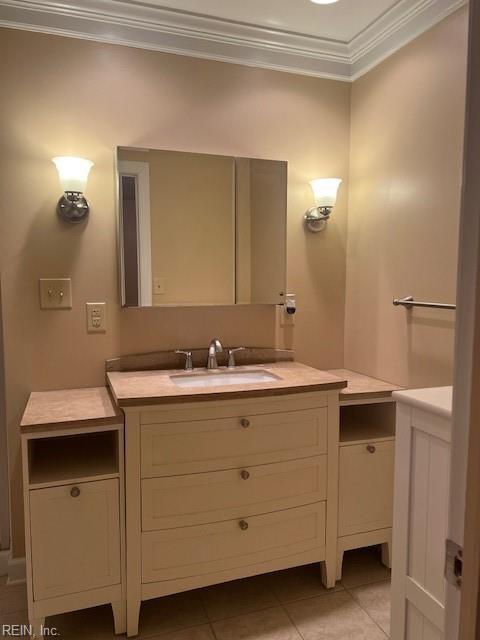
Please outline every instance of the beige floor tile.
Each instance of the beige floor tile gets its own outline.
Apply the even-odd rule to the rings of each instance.
[[[21,584],[7,585],[5,577],[0,584],[0,615],[25,610],[27,607],[27,599],[26,584]]]
[[[351,589],[350,593],[359,604],[388,635],[390,635],[391,600],[390,589],[390,581],[376,583],[362,586]]]
[[[217,640],[301,640],[301,636],[292,624],[282,607],[275,607],[216,622],[212,624]]]
[[[210,624],[206,624],[173,632],[150,638],[149,640],[215,640],[215,637],[211,628]]]
[[[2,614],[0,621],[0,625],[29,625],[28,618],[28,614],[27,610],[10,613]],[[1,634],[1,626],[0,627],[0,637],[4,637]]]
[[[360,607],[347,592],[339,591],[339,592],[299,601],[285,605],[287,610],[293,621],[305,640],[385,640],[386,636],[367,614]]]
[[[283,603],[316,596],[343,589],[343,587],[339,582],[334,589],[330,590],[325,589],[321,582],[321,574],[319,564],[312,564],[276,572],[269,574],[269,578],[272,590],[278,599]]]
[[[146,601],[142,603],[140,617],[139,634],[141,638],[151,637],[157,635],[203,624],[208,622],[205,612],[200,599],[198,591],[190,591],[186,592]]]
[[[201,597],[210,622],[268,608],[278,605],[278,601],[271,590],[269,576],[261,575],[211,586],[201,590]]]
[[[104,606],[95,607],[48,617],[45,624],[49,627],[55,627],[61,635],[62,639],[75,640],[113,640],[122,636],[115,636],[114,632],[113,613],[110,605],[102,605]]]
[[[390,570],[381,563],[380,556],[380,547],[368,547],[370,548],[359,549],[346,552],[344,558],[342,576],[342,583],[347,589],[362,585],[386,580],[390,578]]]

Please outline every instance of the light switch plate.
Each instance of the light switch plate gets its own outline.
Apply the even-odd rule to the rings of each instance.
[[[43,309],[72,309],[71,278],[62,278],[52,279],[42,278],[39,280],[40,290],[40,307]]]
[[[106,302],[97,302],[95,303],[86,303],[87,321],[87,330],[89,333],[104,332],[106,331]]]

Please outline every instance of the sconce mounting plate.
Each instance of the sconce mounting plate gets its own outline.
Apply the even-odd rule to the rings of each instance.
[[[75,224],[82,222],[86,219],[89,213],[89,206],[87,201],[81,192],[66,191],[59,200],[57,206],[57,212],[60,217],[67,222]]]
[[[332,211],[333,207],[329,206],[319,207],[315,206],[307,210],[304,219],[307,227],[310,231],[315,233],[320,231],[324,229]]]

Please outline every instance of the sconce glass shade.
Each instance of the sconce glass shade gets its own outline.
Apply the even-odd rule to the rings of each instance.
[[[314,195],[315,201],[317,207],[334,207],[336,202],[338,189],[342,181],[340,178],[318,178],[309,182]]]
[[[61,186],[64,192],[68,192],[83,193],[85,190],[89,173],[93,163],[89,160],[80,157],[64,156],[59,157],[54,157],[52,160],[56,166],[59,176]]]

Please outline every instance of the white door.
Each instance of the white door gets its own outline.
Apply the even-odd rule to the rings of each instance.
[[[458,272],[456,334],[456,365],[454,383],[452,446],[448,538],[464,547],[464,525],[466,501],[468,456],[469,450],[469,429],[475,418],[471,411],[479,392],[474,386],[480,367],[480,363],[474,359],[474,347],[480,336],[480,319],[476,310],[480,309],[480,130],[477,117],[480,112],[480,36],[480,2],[473,0],[470,4],[470,40],[468,74],[464,180],[460,229],[459,267]],[[463,594],[453,583],[447,585],[446,629],[445,637],[451,640],[459,639],[460,598],[471,599],[470,616],[463,616],[464,606],[462,602],[462,625],[464,629],[462,637],[473,638],[475,633],[476,601],[478,585],[478,574],[471,581],[477,583],[473,590],[471,584],[464,584]]]

